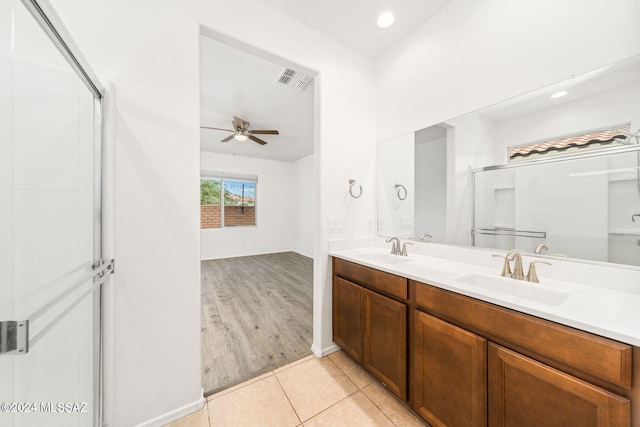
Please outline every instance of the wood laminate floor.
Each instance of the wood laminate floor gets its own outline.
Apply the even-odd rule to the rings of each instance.
[[[279,253],[254,256],[202,261],[201,266],[201,301],[202,305],[201,322],[203,388],[208,395],[274,369],[288,364],[311,354],[312,334],[313,259],[292,252]]]

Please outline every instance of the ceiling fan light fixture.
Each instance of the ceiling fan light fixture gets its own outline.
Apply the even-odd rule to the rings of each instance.
[[[232,133],[220,141],[221,142],[225,143],[234,139],[238,141],[244,141],[251,140],[256,143],[262,145],[266,145],[267,142],[254,135],[279,135],[279,130],[273,130],[262,129],[256,130],[249,130],[250,123],[233,115],[232,127],[233,125],[234,130],[228,129],[204,126],[199,126],[203,129],[219,130]]]
[[[384,29],[389,27],[393,24],[395,20],[395,16],[391,12],[387,11],[379,15],[377,22],[378,27]]]

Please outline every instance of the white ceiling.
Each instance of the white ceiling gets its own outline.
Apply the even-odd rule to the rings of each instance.
[[[293,87],[303,74],[301,69],[288,87],[276,82],[285,66],[296,69],[289,64],[270,61],[206,36],[201,36],[201,85],[201,126],[233,129],[231,122],[234,115],[251,123],[251,129],[278,129],[281,135],[265,135],[261,137],[268,143],[263,146],[251,141],[239,141],[219,142],[230,133],[216,130],[201,130],[201,149],[206,151],[283,161],[294,161],[313,153],[313,120],[314,114],[313,85],[303,91]],[[307,25],[372,58],[376,57],[426,21],[452,0],[327,0],[316,2],[301,0],[258,0],[263,3]],[[376,20],[382,11],[391,11],[396,17],[394,25],[384,30],[377,27]]]
[[[284,67],[204,36],[201,36],[200,52],[201,56],[200,94],[201,98],[201,125],[229,129],[233,129],[232,122],[234,115],[251,123],[250,130],[277,129],[281,135],[255,135],[267,142],[264,146],[250,140],[244,141],[233,140],[224,143],[219,141],[230,135],[229,132],[201,129],[201,149],[205,151],[283,161],[295,161],[313,153],[314,123],[314,108],[313,84],[304,90],[294,88],[295,83],[304,75],[298,71],[291,83],[286,86],[276,81]]]
[[[378,57],[386,50],[406,36],[413,30],[421,25],[452,0],[323,0],[319,1],[297,0],[258,0],[263,3],[344,44],[372,58]],[[395,16],[395,23],[387,29],[381,29],[377,27],[376,22],[379,15],[385,11],[391,11]]]

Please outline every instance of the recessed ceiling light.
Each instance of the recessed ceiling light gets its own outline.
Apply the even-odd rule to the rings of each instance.
[[[395,20],[395,16],[390,12],[384,12],[378,17],[377,22],[378,27],[383,28],[387,28],[391,26],[394,22]]]
[[[551,95],[551,98],[559,98],[564,96],[567,95],[567,91],[559,91]]]

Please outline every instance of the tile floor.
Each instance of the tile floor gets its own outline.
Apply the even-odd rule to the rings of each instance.
[[[356,427],[377,426],[426,427],[424,423],[358,365],[341,351],[320,359],[310,356],[209,397],[205,406],[202,410],[172,423],[165,427],[216,427],[247,426],[300,427],[339,426]]]

